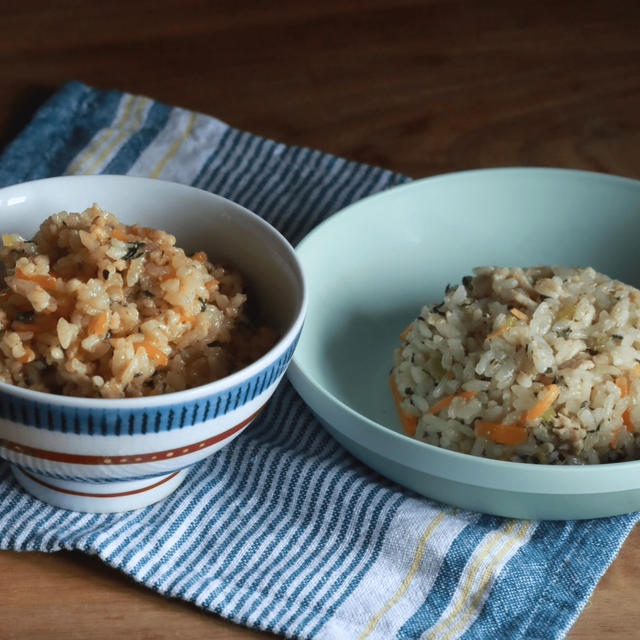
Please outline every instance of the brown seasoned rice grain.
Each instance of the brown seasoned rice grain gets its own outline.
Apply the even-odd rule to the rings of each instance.
[[[14,234],[3,234],[0,260],[4,276],[0,285],[0,381],[36,390],[75,396],[113,398],[146,396],[183,390],[224,377],[256,360],[275,343],[276,333],[269,328],[254,326],[246,312],[246,296],[240,274],[210,260],[201,250],[191,257],[175,245],[175,237],[161,230],[136,225],[126,226],[95,204],[81,213],[60,212],[47,218],[31,241]]]
[[[452,450],[501,460],[550,464],[590,464],[638,459],[640,455],[640,291],[589,268],[545,267],[530,268],[480,267],[459,286],[447,287],[443,302],[424,306],[416,319],[402,335],[402,343],[394,352],[391,379],[398,411],[406,431],[419,440]]]

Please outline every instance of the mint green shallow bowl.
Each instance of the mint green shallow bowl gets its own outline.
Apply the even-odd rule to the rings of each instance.
[[[577,519],[610,516],[640,509],[640,461],[577,467],[559,467],[495,461],[452,452],[410,439],[402,434],[388,387],[388,375],[399,332],[416,316],[422,304],[441,300],[447,283],[457,283],[475,266],[491,264],[512,265],[561,264],[588,266],[635,286],[640,285],[640,181],[594,173],[568,170],[515,168],[471,171],[428,178],[369,197],[332,216],[302,240],[296,250],[305,272],[310,296],[306,322],[288,374],[292,383],[329,432],[358,459],[385,476],[425,496],[466,509],[510,517],[537,519]]]

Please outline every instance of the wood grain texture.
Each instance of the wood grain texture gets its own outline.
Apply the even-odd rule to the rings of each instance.
[[[105,565],[99,559],[76,552],[61,552],[50,554],[31,552],[22,553],[3,551],[0,555],[0,633],[2,640],[48,639],[83,640],[90,637],[94,640],[110,640],[118,637],[145,640],[200,640],[205,637],[214,640],[268,639],[276,636],[238,626],[181,601],[165,598],[138,584],[120,572]],[[629,596],[637,586],[640,573],[640,529],[636,528],[630,535],[616,560],[605,574],[578,620],[567,636],[568,640],[592,640],[609,637],[619,640],[634,640],[638,638],[639,617],[636,597]]]
[[[105,565],[98,559],[76,552],[62,552],[51,554],[33,552],[19,553],[3,551],[0,555],[0,575],[4,576],[0,584],[0,636],[3,640],[46,639],[85,640],[89,638],[133,638],[143,640],[160,640],[180,638],[184,640],[207,638],[214,640],[265,639],[277,637],[270,634],[252,631],[205,612],[183,601],[167,599],[136,583],[125,575]]]
[[[416,177],[477,167],[531,165],[583,168],[640,178],[640,6],[636,0],[511,2],[506,0],[345,0],[258,2],[176,0],[26,1],[5,0],[0,6],[0,144],[6,143],[24,127],[37,107],[62,83],[74,78],[98,87],[122,89],[214,115],[238,127],[288,143],[314,147],[363,162],[375,163]],[[176,638],[265,638],[180,602],[167,600],[93,559],[76,553],[43,554],[2,552],[0,556],[0,638]],[[633,598],[640,576],[640,532],[633,532],[568,637],[573,640],[638,637],[640,615]]]

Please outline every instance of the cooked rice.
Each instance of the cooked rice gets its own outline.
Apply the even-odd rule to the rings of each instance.
[[[126,226],[95,204],[81,213],[60,212],[46,219],[31,241],[14,234],[3,234],[0,255],[2,273],[0,293],[0,381],[40,391],[77,396],[115,398],[145,396],[182,390],[224,377],[257,359],[273,345],[277,336],[270,328],[254,326],[248,317],[241,275],[211,261],[202,250],[189,257],[175,245],[175,237],[163,231],[137,225]]]
[[[631,460],[639,457],[640,393],[640,291],[588,268],[546,267],[527,268],[483,267],[464,279],[461,286],[447,287],[443,303],[425,306],[404,334],[402,344],[394,353],[391,380],[399,414],[406,431],[415,438],[434,445],[469,454],[502,460],[551,464],[585,464]]]

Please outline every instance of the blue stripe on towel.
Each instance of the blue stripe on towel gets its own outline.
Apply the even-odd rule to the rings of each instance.
[[[197,188],[206,189],[212,178],[219,169],[223,167],[228,157],[233,151],[235,140],[239,137],[241,132],[230,127],[225,130],[217,146],[213,151],[207,150],[208,155],[203,165],[191,184]]]
[[[263,480],[261,476],[263,468],[270,468],[274,465],[279,465],[283,468],[290,464],[286,456],[278,457],[274,449],[266,448],[258,449],[255,443],[246,438],[243,456],[239,460],[240,465],[244,456],[250,456],[253,462],[250,468],[236,469],[238,481],[235,491],[221,495],[216,505],[216,522],[211,533],[215,535],[224,551],[217,557],[216,562],[227,562],[227,558],[234,558],[252,538],[256,530],[260,530],[264,523],[262,519],[257,519],[258,514],[261,518],[267,518],[274,508],[268,504],[255,504],[255,497],[258,486]],[[274,473],[269,475],[262,488],[266,493],[285,491],[285,475]],[[148,579],[164,565],[168,557],[179,551],[180,545],[175,543],[166,555],[159,555],[155,562],[142,573],[143,579]],[[313,431],[303,441],[306,446],[312,446]],[[237,561],[243,564],[250,561],[251,557]],[[133,570],[137,572],[142,568],[138,564]],[[280,516],[285,517],[287,512],[283,511]],[[247,525],[253,520],[253,528]],[[159,545],[164,540],[160,538]],[[298,473],[302,470],[299,466]]]
[[[332,617],[335,612],[347,599],[373,564],[377,561],[385,538],[388,533],[388,528],[402,499],[400,495],[392,495],[387,490],[384,494],[384,499],[369,516],[370,520],[376,523],[375,527],[370,526],[357,554],[352,553],[349,565],[344,568],[340,577],[333,584],[331,588],[315,607],[312,612],[308,612],[304,619],[300,622],[294,633],[304,634],[313,637],[322,626]]]
[[[117,154],[103,169],[101,173],[110,174],[122,174],[127,173],[140,155],[147,147],[160,130],[166,125],[170,112],[170,108],[162,103],[154,102],[147,115],[144,122],[140,128],[128,138],[126,142],[120,149]]]
[[[61,175],[76,150],[80,150],[89,143],[95,132],[111,124],[122,96],[120,91],[95,91],[78,82],[72,82],[65,85],[44,104],[18,138],[5,148],[0,159],[0,186],[5,186],[25,181]]]
[[[442,564],[437,578],[428,596],[422,605],[400,630],[400,637],[417,638],[423,630],[430,628],[436,622],[455,594],[459,579],[466,562],[487,532],[498,528],[504,520],[492,516],[484,515],[476,523],[472,523],[464,529],[450,547]]]
[[[540,633],[547,629],[557,629],[563,634],[576,619],[576,606],[583,606],[608,565],[618,552],[620,541],[611,533],[621,525],[628,533],[638,519],[637,513],[613,518],[604,518],[579,523],[580,535],[576,535],[576,522],[541,522],[529,543],[519,550],[517,556],[506,566],[499,583],[494,588],[494,596],[485,605],[483,614],[469,630],[470,637],[483,638],[491,632],[492,620],[504,620],[504,637],[527,640],[546,637]],[[576,578],[567,581],[566,571]],[[514,602],[521,603],[520,607],[514,606]],[[530,605],[522,608],[522,603]]]

